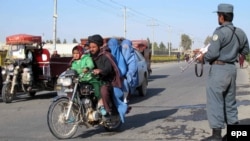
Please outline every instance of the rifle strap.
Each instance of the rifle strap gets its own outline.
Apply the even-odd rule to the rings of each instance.
[[[201,77],[203,74],[203,63],[201,61],[200,66],[200,73],[198,75],[198,63],[195,64],[195,73],[197,77]]]
[[[224,27],[228,27],[232,32],[232,34],[229,42],[228,42],[223,46],[222,46],[220,50],[225,47],[232,41],[233,35],[236,35],[237,39],[240,45],[240,41],[239,38],[235,32],[236,28],[237,27],[233,27],[233,29],[229,28],[231,27],[226,26]],[[198,66],[196,62],[195,67],[195,73],[197,77],[201,77],[203,74],[203,63],[201,63],[201,67],[199,75],[198,72]]]

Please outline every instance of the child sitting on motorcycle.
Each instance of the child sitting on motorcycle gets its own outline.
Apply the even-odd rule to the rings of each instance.
[[[84,54],[83,49],[81,46],[75,46],[72,50],[72,55],[73,57],[71,63],[71,69],[75,70],[79,74],[88,72],[88,71],[93,69],[94,68],[94,64],[92,58],[91,59],[90,54]]]
[[[95,77],[92,75],[91,74],[92,69],[93,71],[94,65],[92,58],[91,58],[89,53],[84,53],[84,51],[83,47],[79,46],[75,46],[72,50],[72,55],[73,57],[71,63],[71,69],[75,70],[80,76],[82,75],[83,77],[79,80],[82,81],[87,81],[91,84],[93,85],[94,89],[95,96],[99,99],[101,98],[100,91],[101,82]]]

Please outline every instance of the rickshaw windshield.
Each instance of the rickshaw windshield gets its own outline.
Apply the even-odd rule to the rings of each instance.
[[[23,45],[11,45],[9,51],[8,52],[8,56],[9,58],[18,59],[25,59],[25,46]]]

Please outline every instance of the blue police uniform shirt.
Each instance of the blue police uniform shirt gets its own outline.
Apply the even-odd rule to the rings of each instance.
[[[207,52],[204,57],[205,61],[211,63],[216,60],[219,60],[228,63],[232,63],[236,62],[238,57],[238,53],[246,55],[249,53],[249,47],[248,40],[246,35],[241,29],[237,27],[235,30],[235,33],[233,32],[234,28],[233,24],[230,22],[225,22],[224,24],[217,28],[216,29],[213,34],[211,42]],[[237,38],[238,35],[238,40]]]

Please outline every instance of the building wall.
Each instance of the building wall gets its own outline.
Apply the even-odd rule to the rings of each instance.
[[[58,53],[59,54],[63,57],[64,56],[71,56],[72,54],[72,50],[74,46],[78,45],[78,43],[74,44],[56,44],[56,49]],[[42,47],[48,49],[51,55],[53,53],[54,49],[54,48],[53,44],[46,44]]]

